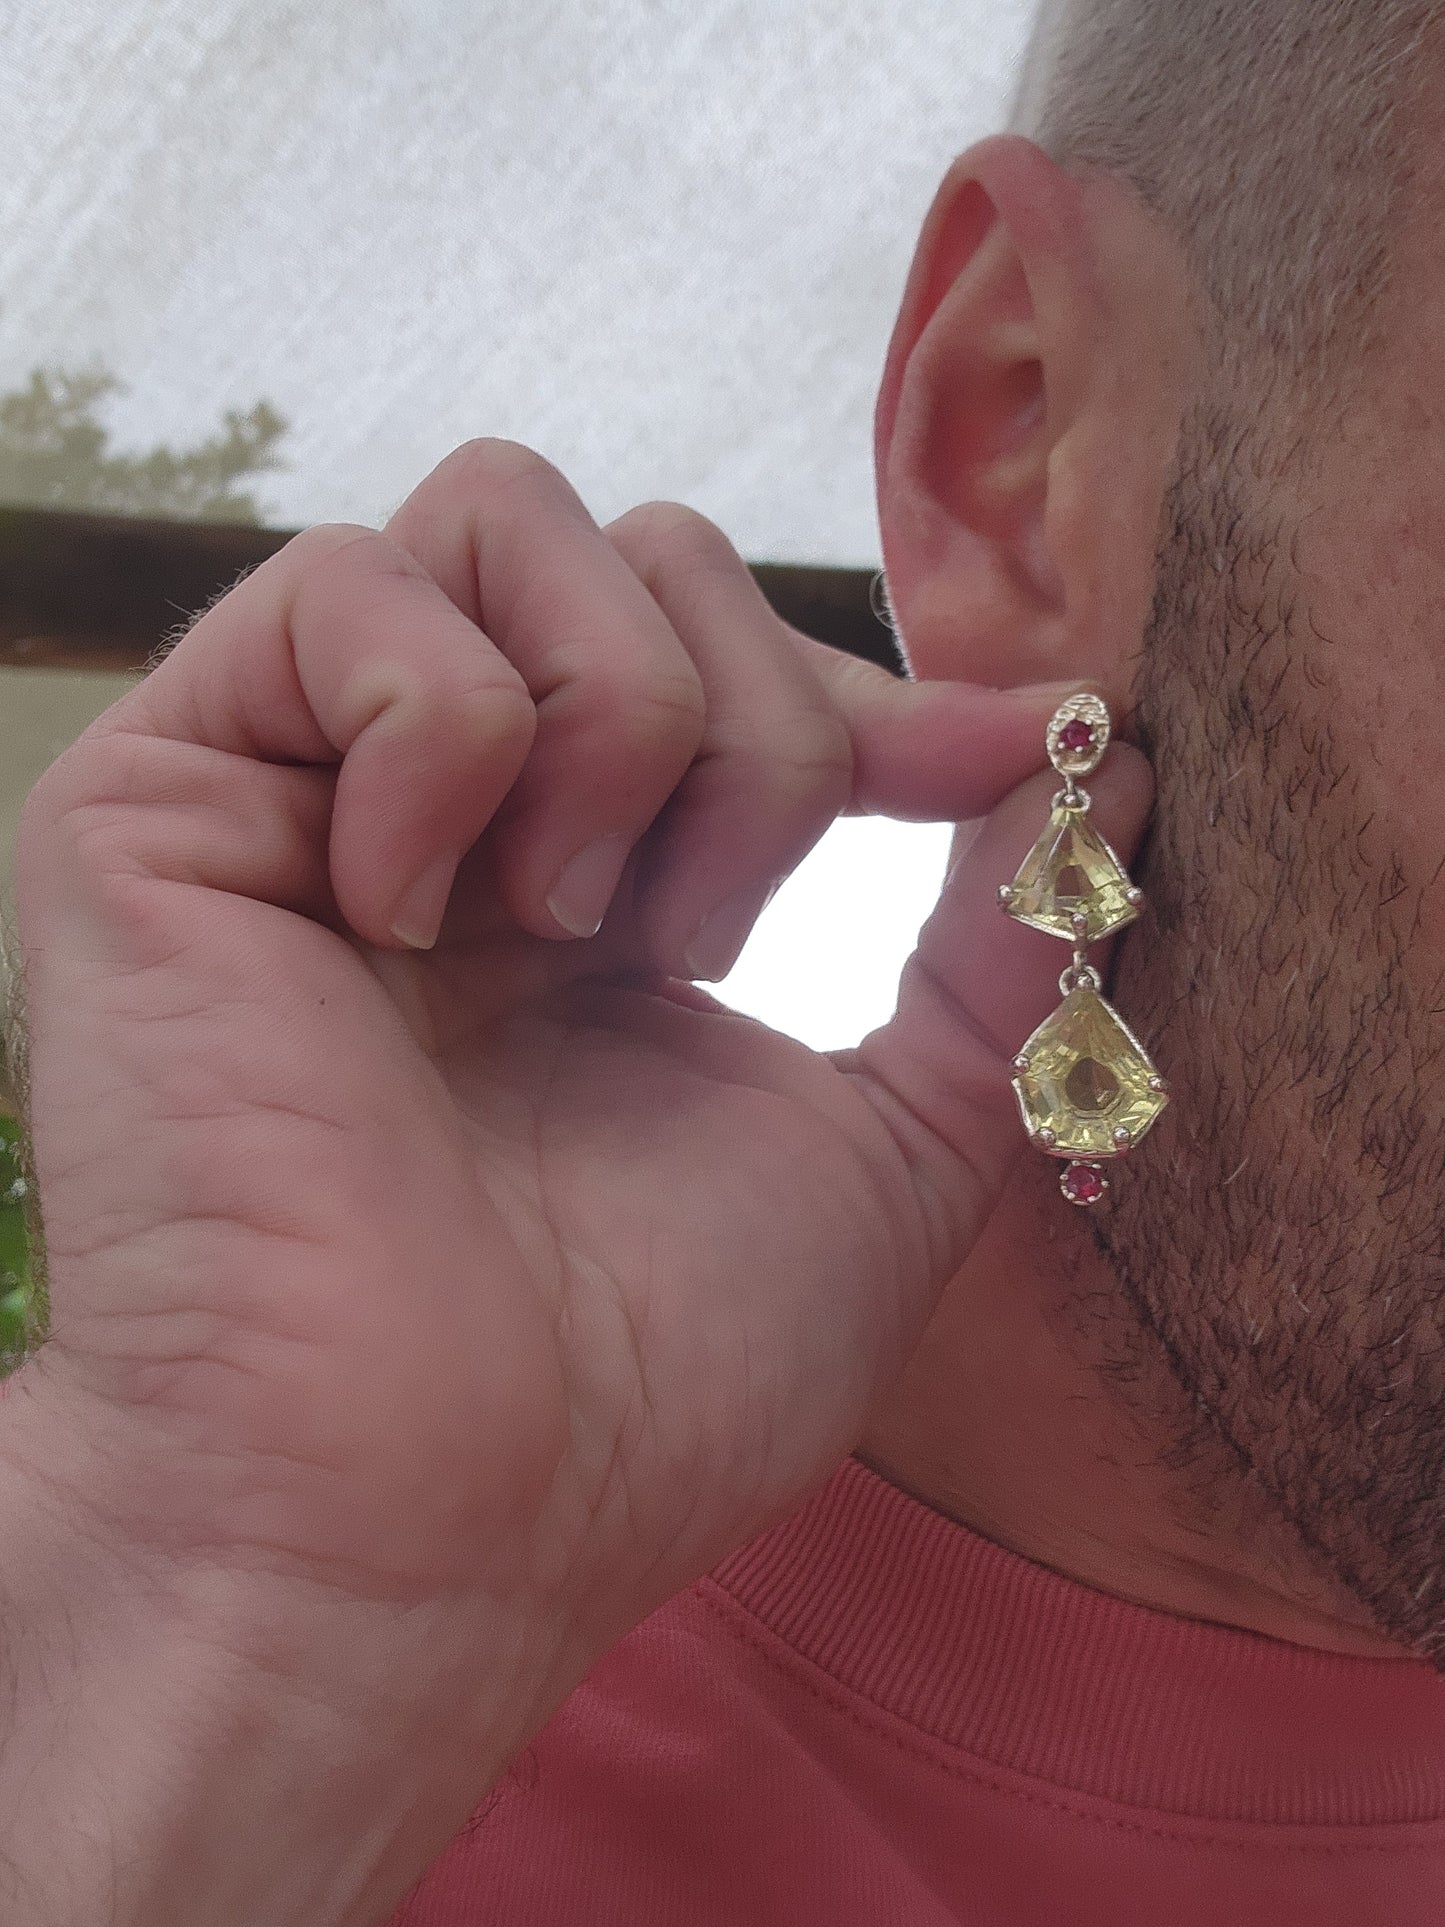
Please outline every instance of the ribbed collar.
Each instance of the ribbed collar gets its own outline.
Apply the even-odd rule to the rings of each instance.
[[[1355,1826],[1438,1820],[1445,1816],[1445,1683],[1424,1663],[1346,1657],[1165,1614],[1105,1595],[994,1545],[921,1503],[852,1457],[800,1510],[722,1562],[709,1577],[788,1645],[851,1691],[950,1746],[1046,1783],[1156,1811],[1214,1819],[1274,1824]]]

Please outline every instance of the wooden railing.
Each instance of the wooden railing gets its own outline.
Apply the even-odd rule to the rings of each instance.
[[[214,524],[181,523],[0,506],[0,664],[122,671],[144,666],[159,643],[252,568],[286,543],[292,532]],[[787,622],[840,649],[898,669],[892,636],[871,607],[871,571],[759,563],[749,565],[768,600]]]

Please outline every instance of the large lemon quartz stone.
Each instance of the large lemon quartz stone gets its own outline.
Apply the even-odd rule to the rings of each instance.
[[[1057,1010],[1033,1034],[1020,1052],[1029,1068],[1015,1071],[1012,1079],[1026,1131],[1034,1138],[1050,1130],[1055,1140],[1044,1146],[1052,1155],[1074,1158],[1108,1158],[1137,1145],[1170,1101],[1147,1054],[1114,1009],[1087,983],[1069,993]],[[1116,1135],[1121,1129],[1129,1134],[1125,1144]]]

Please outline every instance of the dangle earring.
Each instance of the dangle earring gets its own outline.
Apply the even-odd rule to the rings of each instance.
[[[1064,702],[1047,727],[1048,758],[1066,783],[1053,799],[1049,822],[1012,883],[999,889],[1000,907],[1018,921],[1073,943],[1074,958],[1059,980],[1063,1003],[1030,1037],[1012,1064],[1012,1083],[1030,1141],[1050,1156],[1070,1160],[1060,1179],[1064,1198],[1081,1208],[1100,1201],[1110,1186],[1101,1161],[1119,1158],[1137,1146],[1168,1103],[1168,1089],[1141,1045],[1102,994],[1102,978],[1086,961],[1088,946],[1136,919],[1144,900],[1113,850],[1087,820],[1092,801],[1076,781],[1097,769],[1111,740],[1111,719],[1100,698],[1084,692]]]

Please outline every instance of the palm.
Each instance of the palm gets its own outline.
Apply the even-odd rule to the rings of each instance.
[[[526,1257],[524,1290],[545,1310],[568,1403],[567,1505],[586,1522],[587,1591],[611,1568],[647,1569],[660,1557],[659,1599],[777,1511],[785,1510],[852,1442],[879,1372],[900,1358],[900,1295],[906,1285],[921,1308],[924,1285],[916,1209],[897,1183],[880,1122],[833,1065],[748,1020],[684,1008],[646,990],[579,986],[500,1029],[481,1050],[462,1046],[440,1066],[479,1191]]]
[[[202,1491],[125,1479],[126,1504],[163,1512],[135,1529],[171,1531],[177,1509],[209,1545],[230,1533],[283,1558],[418,1592],[521,1563],[602,1618],[635,1615],[639,1572],[657,1600],[801,1497],[857,1436],[871,1392],[919,1331],[930,1283],[919,1216],[892,1139],[855,1079],[822,1057],[639,966],[632,871],[599,938],[565,947],[519,933],[498,907],[480,849],[461,868],[441,946],[422,958],[384,950],[278,906],[153,878],[129,927],[128,993],[48,974],[43,943],[30,965],[36,1014],[64,1009],[64,1023],[35,1026],[46,1083],[36,1136],[73,1147],[62,1167],[42,1171],[59,1360],[138,1424],[136,1452],[185,1443],[185,1465],[230,1470]],[[625,1601],[607,1598],[613,1573],[633,1576]]]
[[[591,946],[564,949],[502,928],[465,865],[442,947],[424,959],[380,951],[260,906],[237,903],[222,948],[264,947],[273,997],[243,1019],[230,1045],[248,1065],[249,1110],[229,1120],[207,1154],[239,1217],[237,1259],[248,1275],[240,1343],[295,1346],[305,1367],[273,1375],[256,1405],[231,1408],[245,1453],[324,1459],[351,1504],[340,1514],[330,1480],[300,1496],[296,1547],[370,1565],[415,1584],[496,1555],[501,1513],[531,1492],[538,1507],[519,1550],[605,1616],[608,1573],[646,1571],[658,1599],[800,1496],[846,1449],[926,1299],[924,1240],[895,1146],[855,1081],[824,1057],[634,969],[625,907]],[[290,1215],[285,1252],[259,1272],[245,1251],[274,1217],[279,1194]],[[216,1412],[212,1392],[167,1364],[166,1399],[180,1410]],[[316,1005],[314,1048],[298,1058],[293,1034],[298,995]],[[170,1090],[156,1090],[142,1132],[176,1108]],[[238,1316],[229,1263],[204,1265]],[[210,1211],[208,1199],[175,1199],[176,1215]],[[194,1294],[175,1327],[178,1342],[195,1316]],[[224,1002],[199,982],[184,997]],[[164,1354],[164,1321],[148,1340]]]
[[[954,873],[887,1031],[836,1062],[729,1012],[646,963],[646,845],[636,852],[599,937],[572,945],[528,935],[504,906],[485,837],[460,866],[440,946],[420,957],[360,938],[319,829],[340,812],[338,777],[326,770],[250,764],[241,801],[225,765],[226,834],[204,854],[216,881],[198,886],[186,848],[151,859],[147,839],[174,826],[145,799],[174,792],[174,760],[166,739],[105,729],[37,792],[16,852],[34,1046],[34,1123],[54,1309],[52,1340],[37,1362],[81,1389],[132,1537],[190,1538],[409,1598],[517,1584],[567,1601],[600,1645],[728,1549],[791,1509],[861,1433],[870,1401],[910,1349],[1018,1146],[1001,1060],[983,1035],[1023,1036],[1051,987],[1053,958],[1030,932],[1007,925],[978,953],[969,933],[1040,816],[1050,777],[1017,791]]]

